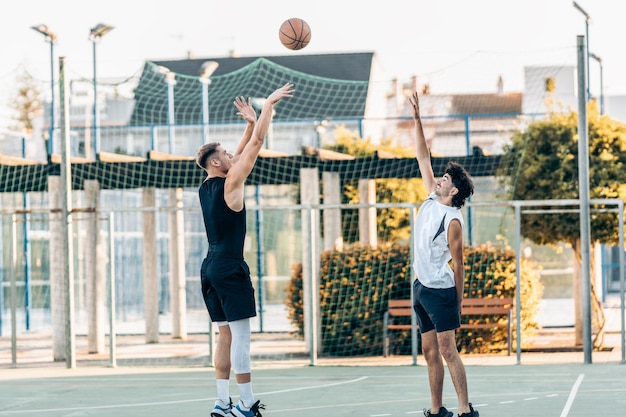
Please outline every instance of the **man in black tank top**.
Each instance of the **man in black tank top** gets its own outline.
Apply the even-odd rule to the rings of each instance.
[[[250,318],[256,316],[256,306],[249,268],[243,257],[243,249],[246,232],[246,214],[244,198],[244,183],[253,168],[270,126],[274,105],[282,99],[291,97],[294,91],[292,84],[288,83],[270,94],[265,101],[258,119],[250,98],[236,97],[234,102],[238,115],[247,122],[246,129],[234,154],[228,152],[218,143],[209,143],[200,147],[195,163],[209,174],[198,190],[209,247],[207,255],[201,266],[201,280],[203,297],[212,321],[218,325],[219,332],[214,359],[218,399],[211,413],[212,417],[234,416],[239,417],[261,417],[260,411],[264,406],[254,399],[251,384],[250,355]],[[233,407],[229,392],[229,379],[232,365],[236,378],[241,401]]]

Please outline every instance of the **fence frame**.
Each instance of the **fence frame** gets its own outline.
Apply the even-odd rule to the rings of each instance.
[[[579,212],[576,208],[546,209],[540,208],[548,206],[577,206],[580,200],[536,200],[518,201],[505,201],[467,202],[468,207],[495,206],[508,207],[514,209],[515,223],[516,283],[516,299],[520,300],[521,276],[521,268],[520,263],[522,235],[520,228],[522,215],[533,213],[548,213]],[[109,310],[109,363],[111,367],[117,367],[116,339],[115,294],[115,263],[113,258],[115,237],[114,217],[116,213],[149,211],[168,212],[184,211],[199,212],[199,207],[178,207],[108,209],[98,217],[108,221],[109,238],[108,240],[110,261],[108,277],[108,295],[107,306]],[[409,203],[378,203],[374,204],[311,204],[268,206],[248,206],[248,210],[253,212],[265,210],[298,210],[309,213],[310,227],[314,227],[314,212],[318,216],[326,209],[366,209],[405,208],[410,210],[410,220],[411,234],[415,233],[415,213],[421,204]],[[626,344],[625,301],[626,287],[624,265],[624,202],[619,199],[591,199],[590,206],[598,205],[609,206],[614,208],[592,209],[597,211],[617,213],[619,221],[619,259],[621,331],[620,343],[622,364],[626,364]],[[16,327],[15,272],[17,260],[17,223],[24,221],[20,216],[24,214],[45,213],[52,214],[52,210],[40,209],[1,210],[0,215],[11,217],[11,257],[13,261],[11,267],[11,336],[12,366],[17,367],[17,332]],[[310,365],[316,365],[318,357],[317,345],[319,320],[304,317],[306,321],[313,319],[313,325],[305,337],[315,342],[309,348]],[[517,364],[521,364],[521,304],[516,302],[516,356]],[[317,245],[309,245],[308,250],[303,252],[303,265],[315,265],[315,258],[319,264],[320,254]],[[208,339],[210,350],[209,363],[212,363],[214,348],[213,327],[209,320]],[[412,330],[412,344],[413,364],[417,365],[417,332]],[[311,300],[315,298],[314,286],[310,286],[310,293],[305,295]],[[85,208],[73,208],[75,212],[85,211]],[[72,337],[74,331],[66,333]],[[68,341],[73,344],[74,340]]]

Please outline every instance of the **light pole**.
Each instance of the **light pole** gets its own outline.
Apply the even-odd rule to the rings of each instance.
[[[55,33],[50,30],[47,25],[41,24],[30,28],[45,36],[45,40],[50,43],[50,57],[51,79],[50,121],[50,125],[47,146],[47,155],[49,160],[53,150],[53,141],[55,126],[55,115],[54,111],[55,107],[55,93],[54,70],[54,45],[57,37]]]
[[[97,63],[96,45],[99,40],[106,34],[112,30],[114,26],[112,26],[101,23],[90,29],[89,39],[93,45],[93,92],[94,96],[93,101],[93,121],[92,119],[93,126],[92,130],[93,136],[94,151],[96,159],[100,151],[100,140],[98,126],[98,119],[99,115],[98,111],[97,80],[97,68],[96,61]]]
[[[208,143],[209,137],[209,103],[208,88],[211,83],[211,75],[217,70],[219,63],[215,61],[208,61],[202,64],[199,80],[202,85],[202,106],[203,114],[202,112],[203,134],[203,143]]]
[[[603,66],[601,57],[593,53],[590,53],[590,57],[597,61],[599,63],[600,69],[600,115],[604,115],[604,99],[603,78]]]
[[[590,81],[589,60],[590,56],[589,49],[589,25],[590,15],[579,5],[573,0],[573,6],[581,13],[585,16],[585,22],[586,34],[585,32],[586,62],[587,81],[586,91],[587,95],[586,100],[589,101],[591,96],[590,93]]]
[[[158,69],[156,71],[163,75],[167,86],[167,100],[168,122],[168,152],[173,154],[174,150],[175,134],[174,129],[175,123],[174,100],[174,87],[176,84],[175,74],[169,68],[162,66],[158,66]]]
[[[174,87],[176,83],[175,74],[170,71],[165,75],[166,82],[168,87],[168,95],[167,93],[168,101],[168,138],[169,152],[174,154],[175,134],[174,128],[175,124],[174,99]]]
[[[263,280],[265,273],[264,263],[265,257],[265,249],[263,239],[264,234],[263,221],[263,212],[260,210],[256,210],[255,213],[256,231],[257,251],[258,300],[259,302],[259,330],[262,334],[264,331],[263,327],[264,323],[263,317],[264,305],[264,287]],[[272,149],[273,141],[273,127],[270,123],[267,133],[267,137],[264,145],[266,149]],[[261,111],[266,100],[265,98],[254,97],[251,101],[253,108],[257,111]],[[255,185],[255,202],[258,208],[261,204],[261,194],[260,185]],[[275,115],[275,109],[272,109],[272,119]]]

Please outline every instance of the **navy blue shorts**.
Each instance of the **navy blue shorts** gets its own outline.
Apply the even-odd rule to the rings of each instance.
[[[243,258],[226,257],[218,253],[209,253],[203,261],[201,268],[201,281],[203,298],[212,322],[227,321],[234,321],[256,316],[255,292],[250,277],[249,267]]]
[[[424,333],[434,329],[438,332],[446,331],[456,329],[460,327],[460,314],[457,293],[455,287],[442,289],[430,288],[424,286],[416,279],[413,284],[414,294],[414,299],[413,308],[416,314],[420,332]]]

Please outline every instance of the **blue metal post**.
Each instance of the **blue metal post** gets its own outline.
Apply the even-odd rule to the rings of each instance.
[[[600,114],[603,115],[605,114],[604,93],[603,78],[603,69],[602,62],[601,60],[599,61],[600,65]]]
[[[471,156],[472,152],[471,148],[470,131],[470,116],[466,115],[465,114],[464,119],[465,134],[466,154],[467,156]]]
[[[260,208],[261,202],[260,189],[260,185],[255,185],[255,202],[257,206],[257,209],[255,213],[256,229],[257,255],[258,296],[259,312],[259,331],[263,333],[263,305],[264,296],[263,288],[264,266],[263,224],[263,217]],[[270,125],[267,133],[266,140],[264,144],[264,149],[269,149],[273,140],[273,127]],[[272,110],[272,119],[275,114],[275,110]],[[262,108],[262,104],[260,104],[258,108]]]
[[[604,107],[604,96],[603,75],[603,65],[601,57],[597,56],[596,54],[590,53],[591,58],[595,59],[598,62],[600,71],[600,115],[604,115],[605,114]]]
[[[27,211],[29,208],[28,193],[24,191],[22,195],[23,199],[23,206],[24,210],[23,219],[23,239],[24,273],[24,298],[25,320],[25,329],[30,331],[30,311],[32,303],[31,286],[31,272],[30,251],[29,228],[29,218]],[[22,157],[26,158],[26,142],[25,138],[22,138]]]
[[[263,334],[263,305],[264,293],[263,288],[264,266],[263,224],[262,213],[260,209],[255,210],[256,229],[257,251],[257,264],[258,286],[259,319],[259,331]],[[260,206],[260,185],[255,185],[255,202],[258,209]]]
[[[50,124],[48,141],[47,146],[47,155],[49,159],[53,152],[53,143],[55,128],[55,92],[54,69],[54,40],[50,38],[50,56],[51,78],[51,91],[50,114]]]
[[[585,21],[586,31],[586,59],[587,81],[587,86],[586,90],[587,94],[587,102],[590,101],[591,97],[590,90],[590,63],[589,65],[590,60],[589,39],[589,19],[587,16]]]
[[[151,145],[150,149],[153,150],[158,150],[157,147],[157,127],[154,125],[152,125],[150,130],[151,132],[150,141],[151,139]]]
[[[174,129],[175,125],[174,95],[174,86],[176,83],[173,73],[170,72],[166,74],[167,91],[168,105],[168,141],[169,153],[174,153],[175,137],[175,133]]]
[[[203,131],[202,135],[203,139],[203,144],[208,143],[209,137],[209,101],[208,90],[211,80],[207,78],[199,78],[202,85],[202,119]]]
[[[4,266],[0,264],[0,336],[4,335],[2,329],[3,325],[3,320],[4,298],[4,289],[3,285],[4,281]],[[3,220],[4,220],[3,216],[0,216],[0,230],[4,229],[3,228]],[[3,252],[3,247],[4,246],[0,245],[0,255],[1,259],[4,259]]]
[[[100,151],[100,134],[98,125],[99,121],[97,83],[97,66],[96,43],[106,34],[114,28],[112,26],[101,23],[90,29],[89,39],[93,42],[93,88],[94,92],[93,103],[93,152],[96,160]]]
[[[577,9],[585,18],[585,40],[586,54],[585,71],[587,72],[586,81],[586,86],[584,94],[586,91],[586,103],[591,99],[590,90],[590,85],[589,62],[590,57],[589,46],[589,25],[590,15],[575,1],[573,1],[573,7]]]
[[[93,136],[94,154],[96,160],[100,150],[99,136],[98,125],[98,104],[97,81],[97,68],[96,64],[97,60],[96,45],[98,37],[92,40],[93,48],[93,96],[94,94],[93,103],[93,128],[92,126]]]
[[[470,130],[470,116],[464,116],[465,128],[466,152],[466,156],[472,156],[471,140],[470,135],[471,137]],[[473,244],[473,234],[472,215],[472,211],[471,206],[467,206],[467,216],[468,244],[471,245]],[[468,201],[471,201],[471,195],[468,199]]]

